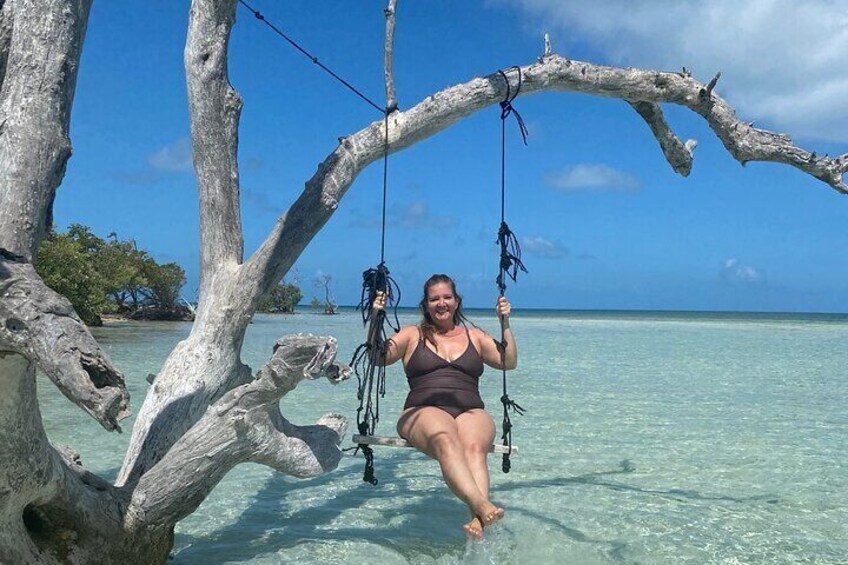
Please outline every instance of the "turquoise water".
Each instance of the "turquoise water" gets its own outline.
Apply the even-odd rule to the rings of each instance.
[[[338,470],[315,480],[295,480],[254,464],[234,469],[197,511],[178,525],[172,563],[530,563],[534,564],[671,563],[848,563],[848,472],[844,463],[848,446],[848,345],[848,316],[661,313],[535,312],[513,317],[520,351],[519,369],[510,376],[511,396],[529,410],[515,419],[514,441],[521,451],[510,474],[501,474],[498,459],[491,460],[493,500],[507,509],[507,517],[480,543],[467,542],[460,530],[466,511],[441,482],[436,463],[409,449],[381,448],[376,461],[378,488],[361,482],[362,458],[345,457]],[[172,346],[189,332],[188,324],[118,323],[95,332],[126,376],[136,412],[148,387],[144,376],[156,372]],[[45,423],[52,440],[75,447],[86,466],[113,479],[130,435],[107,434],[42,380],[40,392]],[[353,312],[332,317],[303,313],[293,316],[258,316],[248,332],[243,357],[255,370],[264,363],[277,336],[302,331],[338,337],[346,359],[364,335]],[[329,410],[355,417],[355,382],[333,386],[324,381],[304,383],[282,401],[282,412],[295,423],[310,423]],[[381,431],[391,435],[407,388],[399,367],[391,367]],[[500,375],[489,369],[482,381],[483,396],[499,421]],[[475,316],[476,323],[493,332],[494,320]],[[404,312],[402,323],[414,323],[414,313]]]

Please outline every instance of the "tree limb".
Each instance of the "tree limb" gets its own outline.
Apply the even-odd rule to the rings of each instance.
[[[243,238],[240,215],[238,165],[237,161],[238,129],[242,100],[228,82],[227,57],[230,31],[235,20],[236,0],[194,0],[191,7],[185,56],[194,166],[198,180],[200,206],[201,250],[201,285],[200,300],[204,299],[211,284],[209,280],[224,265],[235,265],[241,263],[243,250]]]
[[[395,92],[393,72],[393,47],[395,23],[395,19],[397,0],[389,0],[388,8],[385,11],[386,21],[385,44],[385,68],[386,108],[386,112],[394,112],[397,108],[398,104]]]
[[[64,175],[66,164],[71,152],[68,130],[80,56],[87,23],[91,0],[68,0],[46,3],[29,0],[15,0],[2,6],[3,21],[14,18],[6,56],[0,104],[0,200],[0,246],[30,260],[52,221],[52,205],[56,190]]]
[[[646,122],[660,145],[667,160],[675,172],[685,177],[691,172],[694,148],[698,143],[694,140],[689,140],[685,143],[681,142],[670,129],[664,117],[662,110],[658,104],[647,102],[628,102]]]
[[[117,422],[129,415],[129,396],[122,376],[113,366],[67,300],[46,286],[31,265],[0,251],[0,350],[16,352],[35,362],[48,376],[67,398],[82,408],[108,430],[121,430]]]
[[[12,6],[13,0],[0,1],[0,88],[2,88],[2,83],[6,73],[6,67],[12,36],[14,21],[14,15]]]
[[[284,337],[276,342],[273,355],[268,364],[259,371],[251,382],[235,388],[209,407],[204,415],[168,452],[157,464],[141,477],[134,490],[127,520],[130,527],[147,527],[174,523],[194,510],[228,471],[240,462],[253,461],[266,464],[280,471],[300,477],[314,476],[334,469],[342,456],[338,446],[347,428],[346,418],[335,414],[324,415],[315,425],[302,427],[291,425],[279,412],[279,399],[295,388],[301,380],[325,377],[335,384],[348,377],[351,370],[335,361],[337,346],[334,338],[294,335]]]
[[[848,170],[848,154],[835,158],[821,157],[793,145],[788,136],[755,129],[737,119],[731,107],[713,92],[706,97],[700,93],[708,88],[686,74],[609,67],[574,61],[553,54],[521,69],[524,80],[520,95],[549,91],[577,92],[626,100],[632,103],[671,103],[684,106],[704,117],[733,157],[743,163],[756,160],[788,164],[827,183],[838,192],[848,194],[843,176]],[[383,155],[384,134],[381,120],[343,139],[340,145],[322,162],[300,196],[280,219],[262,245],[245,264],[244,275],[246,281],[261,280],[254,299],[258,299],[282,278],[309,242],[328,220],[359,173],[369,164]],[[504,96],[505,86],[499,74],[495,73],[444,89],[404,112],[395,112],[390,115],[389,152],[400,151],[447,128],[476,111],[498,103]],[[679,144],[669,140],[667,131],[660,143],[673,164],[685,160]],[[681,174],[686,166],[679,165]]]

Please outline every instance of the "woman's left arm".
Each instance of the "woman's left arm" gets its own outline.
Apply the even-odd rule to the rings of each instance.
[[[504,338],[504,344],[501,344],[484,332],[480,332],[482,335],[480,352],[484,362],[491,367],[499,369],[504,368],[508,370],[516,368],[518,359],[517,348],[513,333],[511,329],[509,319],[511,312],[511,306],[505,297],[499,297],[497,305],[497,311]],[[501,353],[503,349],[503,365]]]

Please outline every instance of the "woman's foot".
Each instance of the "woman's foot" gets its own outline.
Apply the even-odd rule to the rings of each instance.
[[[503,517],[505,513],[504,509],[494,506],[490,501],[485,501],[480,507],[475,510],[475,514],[484,527],[490,526]]]
[[[466,534],[471,538],[476,541],[480,541],[483,537],[483,524],[479,517],[474,516],[469,523],[465,524],[463,528]]]

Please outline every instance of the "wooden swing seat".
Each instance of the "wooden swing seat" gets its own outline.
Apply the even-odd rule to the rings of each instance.
[[[388,447],[414,447],[406,440],[399,437],[375,436],[353,435],[352,441],[356,444],[374,445]],[[497,444],[493,444],[489,450],[490,453],[503,454],[508,453],[509,449],[505,446]],[[514,444],[511,448],[511,455],[518,455],[518,448]]]

